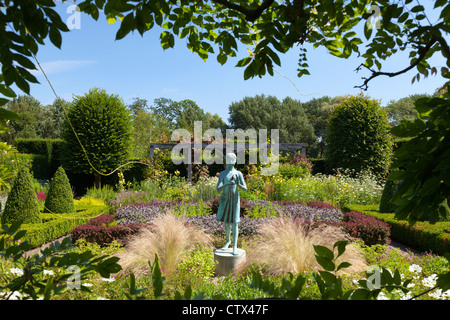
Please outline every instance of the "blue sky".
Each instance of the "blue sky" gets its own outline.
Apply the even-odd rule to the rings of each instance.
[[[178,101],[190,98],[206,111],[218,114],[227,122],[229,105],[246,97],[262,94],[276,96],[281,100],[288,96],[303,102],[326,95],[333,97],[338,95],[357,94],[361,91],[353,86],[362,84],[361,76],[368,76],[367,72],[356,73],[355,69],[364,61],[355,56],[348,59],[341,59],[331,56],[322,48],[315,49],[309,48],[307,53],[310,75],[298,79],[297,75],[298,51],[293,49],[284,55],[280,55],[282,66],[274,68],[277,73],[271,76],[243,81],[243,68],[234,67],[237,61],[247,55],[246,50],[239,51],[237,58],[230,58],[225,65],[221,66],[212,54],[206,63],[186,48],[185,40],[176,41],[174,49],[163,50],[160,44],[158,30],[151,30],[141,37],[137,32],[115,42],[115,34],[120,24],[108,25],[103,15],[96,21],[81,13],[79,28],[63,34],[63,40],[61,50],[50,44],[40,47],[37,57],[58,95],[71,102],[73,95],[84,95],[90,88],[97,87],[105,89],[108,93],[117,94],[128,104],[136,97],[148,100],[150,106],[154,99],[163,97]],[[365,94],[380,100],[383,106],[393,99],[398,99],[416,93],[431,93],[444,82],[441,76],[431,76],[411,85],[411,80],[417,71],[411,71],[403,75],[393,78],[379,77],[371,81]],[[46,105],[52,103],[55,97],[43,74],[36,72],[40,85],[32,85],[30,94]],[[399,54],[383,65],[384,71],[397,71],[409,65],[407,54]],[[69,5],[58,3],[57,9],[64,21],[74,22],[72,12],[67,12]],[[436,66],[444,66],[443,60],[436,59],[429,63]],[[430,0],[421,0],[425,6],[431,4]]]

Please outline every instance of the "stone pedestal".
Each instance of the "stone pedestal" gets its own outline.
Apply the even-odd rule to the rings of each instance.
[[[215,273],[218,276],[228,276],[230,273],[233,274],[238,270],[239,265],[246,261],[246,254],[245,250],[241,249],[237,249],[237,254],[233,255],[233,248],[228,248],[226,249],[216,249],[214,252],[214,259],[217,263]]]

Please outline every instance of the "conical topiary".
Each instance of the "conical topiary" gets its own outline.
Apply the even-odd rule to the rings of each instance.
[[[40,210],[35,191],[32,184],[32,178],[31,174],[27,168],[21,168],[18,172],[13,185],[6,202],[4,211],[1,218],[2,223],[7,223],[9,224],[20,220],[24,223],[41,223]]]
[[[57,169],[50,183],[49,191],[48,192],[45,203],[44,212],[59,213],[68,213],[75,212],[75,208],[74,203],[72,190],[70,185],[69,180],[62,166]]]

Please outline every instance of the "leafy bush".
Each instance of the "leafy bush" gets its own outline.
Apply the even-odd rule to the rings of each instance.
[[[327,164],[330,169],[353,169],[357,172],[368,170],[380,176],[385,176],[388,171],[391,158],[393,141],[389,132],[390,128],[386,111],[380,106],[379,102],[362,95],[357,96],[350,96],[332,112],[329,119],[326,148],[326,152]]]
[[[123,239],[128,236],[136,234],[143,225],[131,223],[124,225],[116,225],[112,224],[114,221],[114,217],[108,214],[104,214],[90,220],[86,223],[73,228],[69,233],[73,243],[80,239],[84,239],[88,242],[96,243],[101,246],[103,246],[112,242]]]
[[[109,202],[113,199],[115,198],[116,194],[112,186],[106,185],[104,185],[99,188],[94,187],[90,188],[88,188],[86,192],[86,196],[95,198],[100,199],[108,203]]]
[[[309,174],[310,174],[311,170],[310,168],[305,167],[294,164],[288,163],[281,163],[280,165],[279,163],[278,173],[287,178],[301,178]]]
[[[390,242],[390,228],[388,224],[384,222],[372,217],[359,212],[351,211],[344,214],[343,222],[343,227],[346,232],[352,236],[363,240],[366,245],[386,244]]]
[[[11,223],[20,220],[24,223],[39,223],[41,222],[39,205],[37,200],[35,191],[32,182],[31,174],[27,168],[21,168],[16,177],[12,188],[7,199],[1,219],[2,223]]]
[[[395,210],[396,206],[392,203],[392,198],[394,193],[396,189],[397,183],[391,180],[387,180],[381,197],[380,202],[379,212],[382,213],[391,213],[395,212]]]
[[[211,248],[205,247],[199,247],[188,252],[182,257],[181,262],[177,266],[178,272],[176,278],[180,285],[185,287],[189,285],[195,285],[197,286],[205,282],[214,276],[216,262],[214,259]]]
[[[51,179],[49,190],[45,202],[44,212],[59,213],[66,213],[75,212],[75,209],[73,195],[71,187],[65,171],[61,165],[57,170],[52,180]]]

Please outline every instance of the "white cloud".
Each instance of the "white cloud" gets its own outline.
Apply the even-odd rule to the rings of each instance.
[[[57,60],[53,61],[40,63],[42,68],[47,75],[50,74],[65,72],[70,71],[77,69],[96,63],[96,61],[92,60]],[[35,75],[40,75],[41,73],[40,69],[37,65],[38,70],[32,70],[31,73]]]

